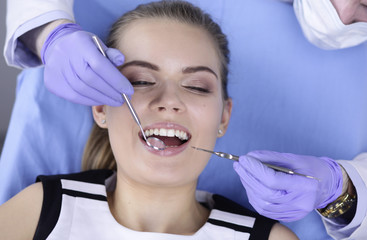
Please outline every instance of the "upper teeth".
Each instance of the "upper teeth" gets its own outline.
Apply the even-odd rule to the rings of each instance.
[[[153,128],[155,129],[151,129],[145,130],[145,135],[148,137],[152,135],[163,136],[172,137],[176,137],[180,139],[181,140],[188,140],[188,135],[186,132],[178,130],[172,129],[166,129],[162,128],[158,129],[159,128]]]

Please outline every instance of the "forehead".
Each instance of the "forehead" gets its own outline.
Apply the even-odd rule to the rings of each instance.
[[[127,25],[125,29],[121,30],[118,45],[119,50],[125,55],[126,61],[140,60],[151,61],[159,64],[180,65],[206,65],[214,69],[219,73],[220,60],[218,54],[215,43],[207,31],[199,27],[188,24],[162,18],[163,19],[143,19],[137,20]]]

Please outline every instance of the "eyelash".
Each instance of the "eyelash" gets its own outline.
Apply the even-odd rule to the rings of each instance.
[[[155,82],[147,81],[142,80],[134,79],[134,77],[130,78],[129,79],[133,87],[147,87],[155,85]],[[210,89],[204,87],[184,85],[181,87],[183,87],[189,90],[190,91],[202,94],[207,94],[211,93]]]
[[[140,81],[133,81],[130,83],[134,86],[150,86],[155,84],[154,82]]]
[[[207,89],[199,87],[191,86],[184,86],[184,88],[195,91],[202,93],[209,93],[211,92]],[[135,81],[130,83],[134,86],[151,86],[155,84],[156,83],[151,82],[141,81]]]
[[[210,90],[209,89],[193,86],[183,86],[186,88],[190,90],[196,91],[202,93],[210,93]]]

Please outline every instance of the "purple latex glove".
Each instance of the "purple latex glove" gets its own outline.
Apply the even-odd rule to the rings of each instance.
[[[265,216],[270,218],[287,222],[299,220],[315,209],[324,207],[329,203],[335,200],[341,193],[343,182],[343,178],[341,168],[334,160],[324,157],[305,156],[286,153],[281,153],[269,151],[254,151],[240,157],[239,161],[233,164],[234,169],[240,177],[242,183],[246,190],[250,202],[257,212]],[[320,181],[301,176],[288,174],[271,169],[260,162],[268,163],[291,169],[296,172],[315,177]]]
[[[42,60],[45,65],[44,76],[45,84],[49,91],[63,98],[76,103],[86,105],[103,105],[118,106],[123,104],[123,98],[121,92],[131,96],[134,91],[130,83],[119,71],[116,67],[124,63],[124,57],[121,52],[116,49],[108,48],[103,44],[103,48],[107,55],[108,59],[100,53],[92,39],[92,34],[82,30],[80,26],[76,24],[69,23],[59,25],[49,34],[43,46],[41,53]]]

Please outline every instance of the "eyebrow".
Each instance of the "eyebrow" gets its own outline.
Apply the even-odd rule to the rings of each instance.
[[[196,66],[194,67],[187,67],[182,70],[183,73],[193,73],[203,71],[211,73],[218,79],[218,77],[216,73],[211,69],[209,67],[203,66]]]
[[[121,70],[129,66],[137,66],[150,69],[155,71],[159,71],[160,70],[158,66],[154,64],[144,61],[140,61],[136,60],[134,61],[128,62],[118,67],[119,70]]]
[[[145,68],[150,69],[155,71],[159,71],[160,69],[157,65],[144,61],[139,60],[135,60],[135,61],[128,62],[118,67],[118,68],[120,71],[129,66],[136,66]],[[209,67],[203,66],[190,66],[192,67],[187,67],[182,70],[182,73],[186,74],[191,73],[193,73],[203,71],[211,73],[218,79],[218,77],[216,73],[211,69]]]

